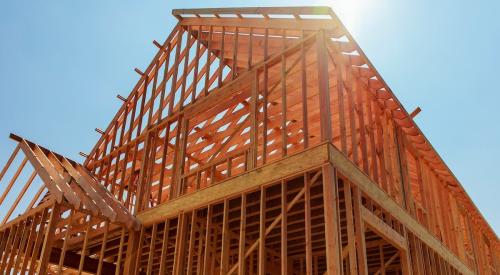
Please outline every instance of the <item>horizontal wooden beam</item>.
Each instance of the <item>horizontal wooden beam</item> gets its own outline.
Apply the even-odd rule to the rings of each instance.
[[[207,26],[219,26],[230,27],[251,28],[249,27],[267,29],[265,28],[274,29],[299,30],[335,30],[338,26],[335,22],[329,19],[302,20],[277,18],[273,19],[265,19],[247,18],[243,20],[236,18],[206,18],[190,17],[188,18],[182,18],[179,22],[180,25],[185,26],[189,26],[191,25],[196,26],[200,25]]]
[[[325,6],[298,6],[296,7],[255,7],[233,8],[211,8],[189,9],[176,9],[172,10],[172,15],[195,14],[203,15],[206,14],[216,14],[220,15],[231,14],[238,14],[242,15],[249,14],[255,15],[256,14],[286,14],[295,15],[293,14],[302,15],[331,15],[333,12],[331,7]]]
[[[291,176],[320,166],[328,162],[328,144],[324,143],[317,146],[271,163],[265,166],[251,170],[245,173],[217,184],[180,197],[169,202],[141,213],[138,216],[139,221],[144,225],[149,225],[159,221],[163,221],[169,217],[177,216],[181,211],[185,212],[218,201],[258,188],[262,185],[274,182],[283,178]]]
[[[81,255],[71,251],[66,251],[64,259],[63,266],[70,269],[78,270],[80,261]],[[95,259],[87,256],[85,256],[83,267],[82,266],[82,271],[95,274],[97,272],[99,264],[99,259]],[[115,274],[116,265],[112,263],[106,261],[102,261],[102,274]],[[58,265],[60,257],[62,253],[61,249],[54,247],[52,250],[49,260],[51,264]]]
[[[385,192],[354,164],[340,151],[331,144],[329,147],[329,158],[332,164],[338,171],[359,188],[363,192],[372,199],[401,223],[410,231],[438,254],[442,258],[463,274],[475,274],[467,266],[440,241],[431,234],[428,230],[412,217]]]
[[[374,214],[364,207],[361,207],[362,216],[365,224],[380,236],[397,248],[401,250],[407,250],[407,245],[405,240],[403,236],[402,236]]]

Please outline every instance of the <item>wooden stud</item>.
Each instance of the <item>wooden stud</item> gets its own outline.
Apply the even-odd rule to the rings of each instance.
[[[162,274],[166,274],[166,265],[168,250],[169,235],[170,229],[170,219],[166,219],[164,223],[163,239],[162,244],[162,248],[160,258],[160,265],[159,274],[164,275]]]
[[[325,36],[323,31],[318,31],[316,38],[317,49],[318,79],[319,98],[320,114],[321,136],[321,141],[331,141],[332,139],[331,119],[330,102],[329,87],[328,74],[328,63],[325,58],[326,54],[327,56],[325,41]]]
[[[245,254],[246,232],[246,222],[247,196],[246,194],[242,194],[241,199],[240,222],[240,228],[238,248],[238,275],[242,275],[246,274],[246,263]]]
[[[340,232],[338,231],[339,226],[337,190],[337,179],[336,172],[331,165],[326,165],[322,168],[323,182],[323,190],[325,218],[325,227],[326,249],[327,265],[326,274],[331,275],[338,274],[342,274],[342,267],[340,258],[341,252]]]
[[[266,275],[266,256],[265,241],[266,221],[265,223],[266,217],[266,192],[265,188],[261,187],[260,192],[260,216],[259,227],[258,258],[258,275]]]
[[[102,270],[104,258],[104,254],[106,250],[106,247],[108,238],[109,228],[109,222],[107,221],[105,221],[104,228],[104,232],[101,243],[101,247],[99,255],[99,260],[98,264],[97,273],[98,275],[102,274]]]
[[[205,225],[206,230],[205,243],[204,248],[205,246],[204,253],[204,258],[203,263],[204,261],[204,267],[203,274],[206,275],[210,274],[210,269],[209,263],[212,251],[211,253],[210,249],[211,251],[212,242],[211,244],[212,234],[211,232],[212,228],[212,212],[213,210],[211,205],[208,205],[207,216],[206,227]]]
[[[84,234],[84,238],[83,245],[81,249],[80,258],[78,269],[78,275],[81,275],[83,271],[83,268],[86,256],[88,243],[88,239],[91,227],[91,221],[90,223],[91,218],[90,216],[88,217],[89,221],[85,222],[87,223],[86,229]],[[83,218],[86,219],[87,217]]]
[[[288,261],[289,263],[288,254],[288,217],[287,213],[288,195],[287,183],[284,179],[281,182],[281,213],[282,217],[281,222],[281,250],[280,248],[281,256],[281,274],[288,274]],[[308,182],[304,180],[304,184],[307,191],[307,187]],[[307,199],[305,197],[305,202]],[[313,251],[308,251],[311,253]]]
[[[228,270],[230,247],[229,224],[229,200],[226,199],[224,202],[223,218],[222,233],[221,245],[220,274],[226,274]]]
[[[305,190],[304,201],[305,205],[304,209],[305,215],[304,220],[305,218],[305,248],[306,252],[305,254],[306,270],[306,274],[313,274],[313,269],[312,271],[313,266],[312,243],[312,232],[311,218],[312,220],[311,213],[311,192],[309,184],[309,176],[306,172],[304,175],[304,184]]]

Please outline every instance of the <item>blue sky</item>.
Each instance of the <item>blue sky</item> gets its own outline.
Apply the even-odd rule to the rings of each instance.
[[[172,8],[209,7],[310,5],[329,5],[333,7],[377,69],[409,111],[420,105],[423,111],[416,118],[417,123],[458,178],[495,231],[500,233],[500,215],[498,199],[500,191],[500,179],[498,175],[500,150],[500,93],[497,82],[500,74],[500,1],[489,0],[467,1],[429,1],[372,0],[330,1],[174,1],[160,0],[139,1],[119,0],[54,1],[0,0],[0,163],[4,163],[15,144],[7,138],[11,131],[80,161],[79,151],[88,152],[99,136],[93,129],[97,127],[104,129],[119,107],[120,101],[116,97],[117,92],[126,96],[138,79],[133,67],[144,69],[157,50],[151,40],[163,41],[177,20],[170,14]]]

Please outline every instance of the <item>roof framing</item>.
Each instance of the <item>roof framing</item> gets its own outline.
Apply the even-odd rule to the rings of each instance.
[[[299,30],[328,30],[332,31],[331,35],[336,38],[343,37],[347,40],[340,43],[331,42],[331,48],[347,53],[355,52],[362,61],[355,65],[360,70],[368,69],[367,85],[369,90],[381,99],[383,105],[389,108],[393,114],[394,121],[401,126],[417,150],[448,183],[448,188],[458,196],[477,217],[476,221],[480,222],[492,238],[498,238],[475,205],[461,184],[423,133],[410,115],[381,76],[331,8],[326,6],[317,7],[264,7],[230,8],[180,9],[173,9],[172,14],[179,19],[179,24],[183,26],[201,25],[246,28],[265,28]],[[348,56],[352,58],[357,56]]]
[[[343,274],[344,267],[352,274],[395,272],[405,274],[466,274],[498,272],[500,247],[497,237],[446,165],[412,119],[417,113],[408,113],[331,9],[327,7],[181,9],[171,12],[180,21],[163,43],[153,42],[159,51],[146,69],[135,69],[140,78],[128,97],[118,96],[123,104],[105,131],[95,128],[102,135],[82,165],[19,136],[10,135],[17,145],[0,175],[10,179],[0,201],[14,201],[0,228],[0,272],[7,270],[69,271],[124,274],[179,272],[196,273],[212,270],[222,274],[243,273],[248,269],[264,274],[308,273],[313,274]],[[28,209],[17,218],[9,219],[19,202],[27,199]],[[42,184],[34,198],[25,198],[34,183]],[[19,193],[11,191],[17,182],[28,179]],[[18,199],[6,199],[12,192]]]

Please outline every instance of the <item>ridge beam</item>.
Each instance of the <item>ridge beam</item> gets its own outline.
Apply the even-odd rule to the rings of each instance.
[[[266,20],[257,18],[247,18],[243,19],[237,18],[206,18],[191,17],[187,18],[180,18],[179,24],[183,26],[198,26],[200,25],[205,26],[228,27],[251,28],[274,29],[299,30],[308,30],[312,31],[323,30],[334,30],[338,28],[338,26],[333,20],[329,19],[299,20],[295,19],[271,18]]]

